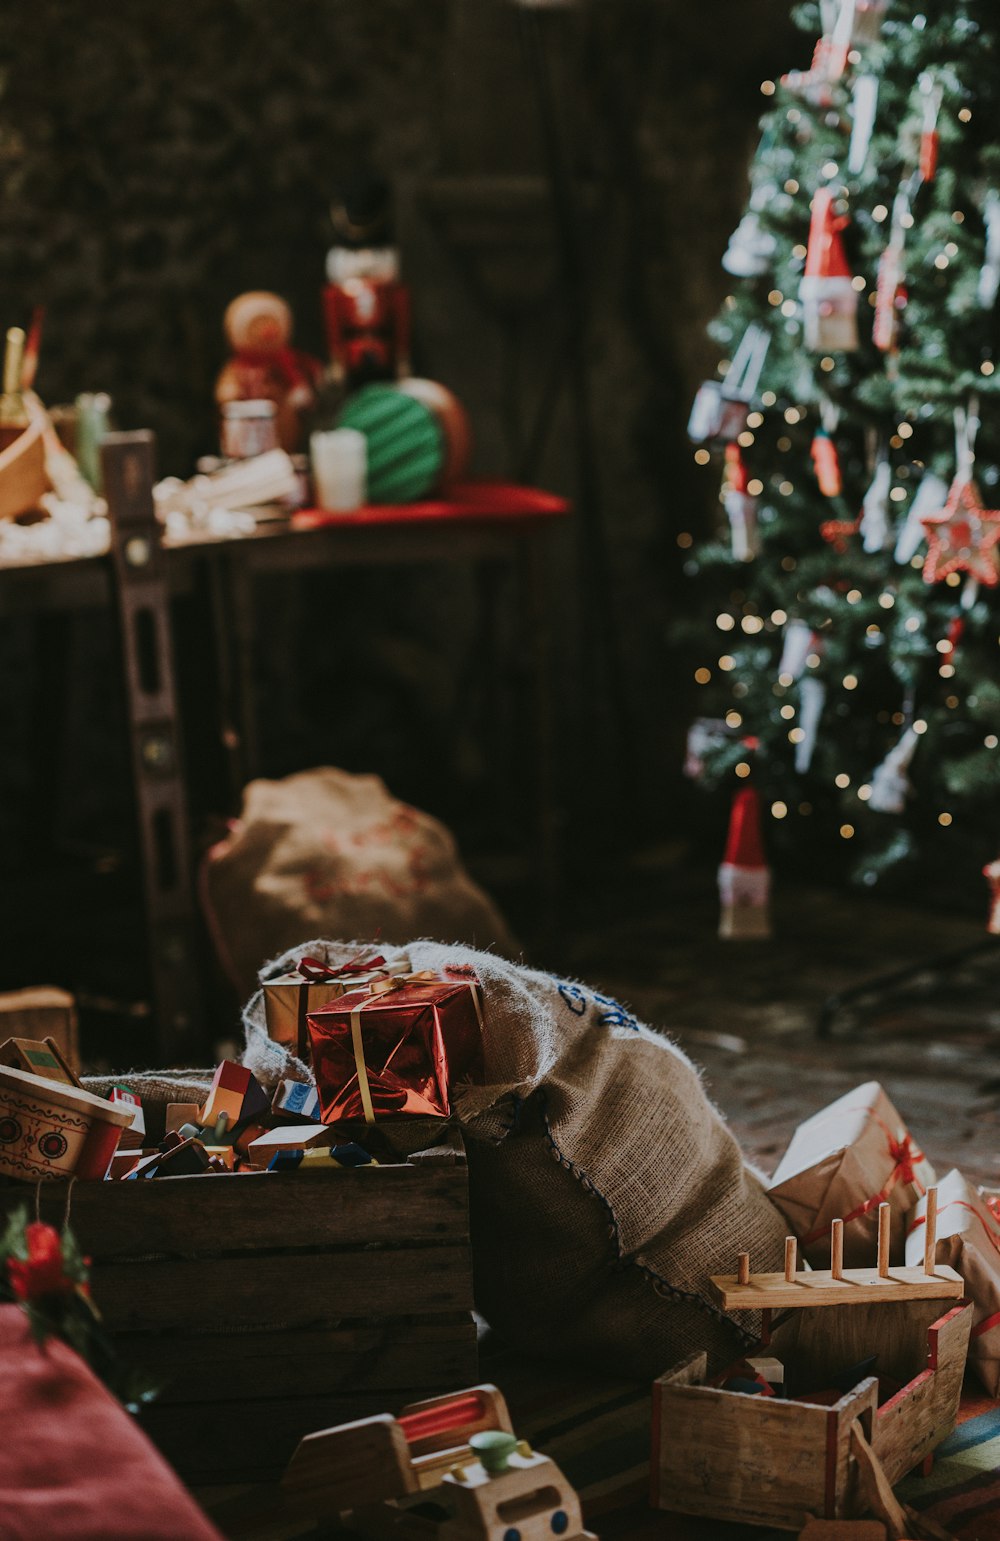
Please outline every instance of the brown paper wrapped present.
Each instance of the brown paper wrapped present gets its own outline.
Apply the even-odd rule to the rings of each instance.
[[[337,968],[331,968],[319,960],[306,957],[300,959],[294,971],[264,982],[262,986],[267,1031],[271,1039],[285,1046],[301,1060],[308,1062],[310,1049],[306,1020],[309,1013],[317,1011],[350,990],[362,987],[376,979],[403,972],[403,967],[396,963],[387,966],[382,957],[371,954]]]
[[[967,1296],[973,1301],[974,1314],[968,1359],[990,1396],[1000,1396],[1000,1220],[983,1194],[972,1187],[955,1168],[938,1183],[935,1262],[953,1267],[964,1278]],[[920,1201],[906,1223],[906,1263],[913,1266],[923,1262],[925,1239],[926,1199]]]
[[[773,1178],[768,1192],[799,1239],[802,1253],[813,1266],[829,1266],[830,1229],[833,1218],[844,1219],[844,1264],[862,1268],[876,1256],[878,1208],[883,1201],[891,1205],[891,1261],[903,1262],[906,1216],[936,1178],[928,1160],[916,1146],[881,1085],[871,1081],[850,1092],[799,1126]]]

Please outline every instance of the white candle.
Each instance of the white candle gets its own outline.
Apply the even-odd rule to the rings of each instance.
[[[344,512],[355,510],[365,503],[367,488],[367,442],[364,434],[350,427],[312,433],[310,440],[311,459],[317,505],[325,511]]]

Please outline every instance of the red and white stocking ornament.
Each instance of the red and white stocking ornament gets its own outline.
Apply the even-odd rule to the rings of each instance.
[[[734,561],[751,562],[759,553],[758,524],[758,498],[747,491],[750,477],[738,443],[731,443],[725,449],[725,468],[721,499],[729,521],[731,536],[731,548]]]
[[[758,794],[752,786],[741,786],[734,794],[725,853],[718,872],[720,903],[719,936],[726,939],[762,939],[771,936],[770,907],[771,873],[764,854]]]
[[[919,737],[913,727],[909,727],[873,774],[868,808],[875,812],[890,814],[902,814],[905,810],[906,802],[912,791],[908,771],[919,743]]]
[[[802,305],[806,346],[810,351],[824,353],[855,351],[859,346],[857,321],[858,299],[842,240],[842,233],[849,223],[846,215],[835,212],[833,191],[825,186],[814,195],[805,269],[799,292]]]

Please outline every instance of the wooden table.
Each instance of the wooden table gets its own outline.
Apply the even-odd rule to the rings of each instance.
[[[215,665],[220,684],[222,721],[217,724],[227,757],[233,810],[244,783],[261,772],[252,649],[259,622],[256,587],[274,574],[380,566],[472,564],[481,574],[512,566],[517,580],[522,632],[531,651],[531,735],[533,745],[535,820],[531,845],[542,895],[551,900],[556,874],[554,791],[545,591],[546,531],[570,511],[564,499],[501,483],[469,483],[435,502],[328,515],[316,512],[258,523],[247,536],[164,542],[152,509],[153,435],[136,433],[110,435],[102,451],[112,530],[111,556],[67,559],[26,567],[0,568],[0,617],[115,607],[120,618],[135,794],[138,809],[152,996],[157,1027],[155,1051],[164,1063],[178,1063],[204,1047],[202,987],[196,963],[196,919],[187,791],[173,671],[170,597],[190,591],[200,570],[207,571],[212,600]],[[53,671],[66,673],[64,655]]]

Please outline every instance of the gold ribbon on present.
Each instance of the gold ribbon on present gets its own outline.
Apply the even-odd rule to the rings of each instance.
[[[480,1030],[484,1030],[484,1021],[480,999],[478,981],[471,979],[444,980],[432,968],[378,978],[368,981],[369,999],[361,1002],[351,1010],[350,1020],[353,1050],[358,1077],[359,1091],[366,1123],[370,1127],[375,1125],[375,1115],[367,1067],[365,1062],[361,1024],[361,1015],[364,1009],[380,996],[393,992],[407,985],[426,983],[444,983],[469,984]]]

